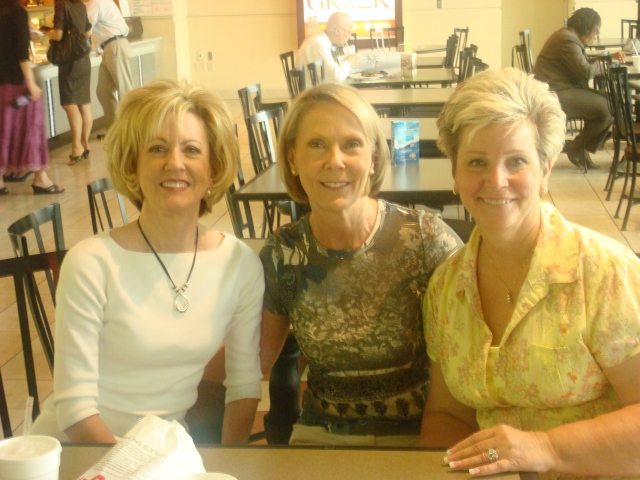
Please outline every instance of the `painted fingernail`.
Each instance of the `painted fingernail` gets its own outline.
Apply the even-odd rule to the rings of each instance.
[[[461,463],[461,461],[453,461],[449,463],[450,468],[454,468],[458,467]]]
[[[448,458],[446,455],[443,459],[443,463],[447,464],[449,463]]]
[[[471,468],[470,470],[469,468],[469,473],[472,475],[478,474],[480,470],[479,468]]]
[[[452,452],[451,448],[450,450],[449,448],[446,452],[447,455],[450,455]]]

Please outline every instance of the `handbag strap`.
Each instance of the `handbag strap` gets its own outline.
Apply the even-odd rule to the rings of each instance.
[[[84,36],[75,25],[72,18],[70,8],[70,3],[66,0],[62,3],[64,4],[66,20],[67,28],[63,33],[63,35],[70,33],[74,33],[78,35]]]

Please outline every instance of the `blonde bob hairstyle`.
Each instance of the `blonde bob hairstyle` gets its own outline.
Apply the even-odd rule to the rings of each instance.
[[[502,70],[487,70],[471,77],[460,84],[445,105],[437,121],[439,131],[438,146],[451,160],[454,173],[463,129],[471,127],[470,138],[480,129],[491,124],[503,124],[512,129],[529,121],[534,126],[536,134],[536,147],[542,169],[546,173],[546,161],[550,160],[554,163],[562,149],[565,140],[566,118],[555,93],[551,91],[546,83],[535,80],[533,76],[512,68],[507,68]]]
[[[212,184],[201,201],[199,211],[200,216],[211,211],[213,205],[221,199],[227,189],[233,182],[237,173],[238,145],[234,125],[225,103],[215,95],[200,88],[195,88],[184,81],[180,84],[167,80],[154,82],[133,90],[125,96],[118,109],[117,120],[109,129],[104,142],[104,147],[107,154],[109,174],[115,189],[127,197],[140,210],[144,201],[143,193],[137,180],[138,159],[141,152],[161,131],[169,118],[174,118],[177,125],[181,125],[185,114],[192,113],[202,120],[209,148]]]
[[[304,91],[297,98],[290,109],[285,119],[281,130],[277,148],[277,162],[282,179],[291,198],[300,203],[309,203],[308,197],[300,181],[299,177],[292,174],[289,160],[292,160],[301,123],[308,111],[316,105],[328,104],[335,104],[340,105],[352,113],[359,121],[365,136],[371,148],[374,173],[369,177],[367,195],[372,196],[378,193],[383,180],[385,171],[390,158],[389,150],[380,125],[380,121],[375,111],[369,103],[361,97],[357,90],[351,87],[334,83],[326,83]]]

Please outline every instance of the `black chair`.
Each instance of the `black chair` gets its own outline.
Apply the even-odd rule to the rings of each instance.
[[[45,251],[40,227],[46,223],[51,222],[54,237],[55,251],[64,251],[65,247],[60,206],[58,202],[38,210],[14,222],[8,229],[9,237],[16,257],[26,257],[30,254],[26,237],[32,230],[35,236],[38,250],[42,255]],[[28,296],[28,300],[34,323],[40,339],[49,367],[53,371],[53,362],[54,340],[35,276],[31,274],[24,277],[25,285]],[[49,271],[45,269],[45,274],[52,299],[55,305],[55,284],[54,279]],[[23,349],[26,348],[23,337]]]
[[[293,94],[292,98],[293,98],[306,89],[306,74],[303,66],[299,66],[292,69],[290,72],[291,87]]]
[[[469,27],[464,28],[454,28],[454,35],[459,36],[458,47],[454,61],[453,66],[460,68],[462,59],[461,58],[461,54],[467,47],[467,42],[469,31]]]
[[[237,183],[235,182],[228,188],[225,194],[225,198],[227,202],[229,213],[232,223],[234,234],[237,238],[246,238],[244,234],[246,229],[248,233],[248,238],[254,238],[256,237],[253,219],[249,201],[242,201],[242,210],[239,204],[232,201],[231,196],[238,189],[245,185],[244,176],[240,159],[237,159],[238,172],[237,177]]]
[[[322,60],[318,60],[307,64],[307,68],[309,72],[309,78],[310,76],[312,86],[318,85],[325,80],[325,76],[324,61]]]
[[[473,45],[466,48],[460,53],[460,65],[458,77],[458,83],[462,82],[467,78],[472,75],[472,66],[471,59],[474,58],[478,48]]]
[[[457,48],[458,46],[459,37],[454,34],[448,37],[447,43],[447,47],[446,54],[443,65],[444,68],[453,68],[455,64],[455,60],[457,56],[458,50]]]
[[[370,39],[371,49],[382,49],[389,48],[389,51],[394,46],[397,50],[398,44],[404,43],[404,27],[390,27],[386,28],[370,28]],[[385,38],[386,40],[387,47],[385,47]]]
[[[237,90],[242,105],[243,113],[245,118],[258,112],[264,110],[269,110],[277,108],[282,108],[283,114],[286,114],[288,107],[288,102],[278,102],[266,103],[262,101],[261,87],[259,83]]]
[[[3,436],[5,439],[12,436],[12,432],[9,413],[6,398],[5,392],[2,379],[1,370],[0,372],[0,424],[2,427]]]
[[[534,62],[532,50],[531,45],[531,34],[530,30],[524,30],[519,32],[520,40],[520,44],[525,46],[526,53],[526,57],[529,69],[528,73],[532,73],[534,69]]]
[[[280,54],[280,58],[288,88],[290,96],[290,98],[294,98],[294,93],[292,89],[291,79],[290,75],[290,71],[295,67],[294,60],[294,51],[291,51]]]
[[[475,227],[475,222],[471,221],[464,220],[443,218],[443,220],[459,237],[465,244],[468,243],[470,237]]]
[[[27,304],[29,293],[25,286],[28,278],[33,278],[36,272],[45,272],[52,275],[55,287],[59,274],[60,266],[65,255],[65,251],[44,253],[0,260],[0,278],[12,277],[15,293],[23,350],[28,391],[29,395],[34,397],[33,420],[40,414],[39,402],[34,361],[28,317]],[[11,429],[3,413],[2,424],[5,437],[11,436]],[[2,414],[4,394],[4,388],[0,386],[2,390],[0,397],[0,412]],[[50,365],[54,365],[52,359]]]
[[[637,26],[637,19],[621,19],[621,38],[636,38]],[[625,24],[627,27],[627,35],[625,35]]]
[[[102,206],[109,229],[113,229],[113,225],[106,197],[105,192],[114,189],[108,177],[93,181],[87,184],[87,191],[89,202],[92,226],[94,235],[98,233],[98,221],[102,232],[104,228],[98,202],[96,196],[99,195],[102,202]],[[124,224],[128,224],[128,218],[123,198],[121,194],[116,191],[116,196],[122,218]]]
[[[272,164],[276,162],[276,154],[274,138],[278,138],[279,133],[282,123],[282,113],[281,109],[277,109],[260,112],[245,119],[248,133],[251,155],[255,173],[257,175]],[[274,222],[277,213],[277,224],[280,225],[280,214],[291,216],[292,210],[291,202],[287,201],[272,202],[264,201],[266,220],[263,224],[262,235],[264,237],[267,226],[271,234],[273,231]]]
[[[619,218],[619,213],[625,198],[628,202],[623,221],[621,230],[626,230],[627,225],[631,209],[636,204],[640,203],[640,199],[635,198],[636,183],[638,172],[637,164],[640,159],[637,142],[638,129],[633,119],[633,101],[630,88],[629,89],[627,66],[624,67],[616,67],[609,70],[610,79],[609,84],[615,100],[615,121],[618,125],[619,133],[626,141],[627,145],[624,152],[624,156],[627,161],[625,176],[622,193],[614,218]],[[631,181],[629,190],[627,194],[627,186],[630,179]]]
[[[602,55],[598,57],[602,79],[597,80],[596,84],[601,87],[605,93],[609,110],[614,120],[612,127],[612,136],[614,151],[612,163],[605,187],[607,194],[606,200],[610,200],[615,182],[617,180],[625,176],[626,173],[619,171],[621,143],[623,135],[620,126],[621,120],[620,118],[622,114],[614,91],[611,85],[611,77],[612,59],[610,55]]]
[[[529,61],[527,50],[527,48],[525,44],[513,46],[512,53],[512,67],[517,68],[527,73],[533,73],[532,67]]]
[[[290,332],[279,356],[270,373],[269,386],[269,392],[270,406],[269,411],[264,418],[264,426],[268,445],[288,445],[293,427],[300,415],[300,387],[299,360],[301,353],[299,346],[292,332]]]
[[[359,52],[358,51],[358,43],[357,35],[354,33],[353,32],[348,42],[349,45],[354,47],[353,53]]]

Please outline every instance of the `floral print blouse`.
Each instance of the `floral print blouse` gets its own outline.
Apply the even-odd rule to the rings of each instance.
[[[320,245],[311,234],[308,216],[281,228],[279,234],[270,237],[260,255],[265,268],[266,284],[264,308],[276,314],[288,316],[301,349],[309,362],[308,386],[303,399],[303,410],[308,413],[346,418],[390,418],[417,419],[421,418],[428,387],[428,360],[426,355],[421,312],[421,304],[429,279],[436,266],[456,250],[460,241],[438,216],[405,208],[379,200],[378,226],[363,246],[349,251],[329,250]]]
[[[602,369],[616,365],[640,352],[640,260],[627,248],[615,241],[566,221],[552,205],[544,203],[541,212],[542,225],[528,275],[522,287],[511,319],[500,343],[492,354],[495,360],[487,364],[493,336],[484,321],[476,278],[476,265],[480,236],[476,228],[468,244],[438,269],[432,277],[424,304],[425,330],[429,357],[440,364],[449,390],[460,402],[477,410],[477,420],[481,428],[504,424],[527,431],[545,431],[563,424],[595,417],[619,408],[618,400]],[[556,475],[554,478],[575,478]]]

